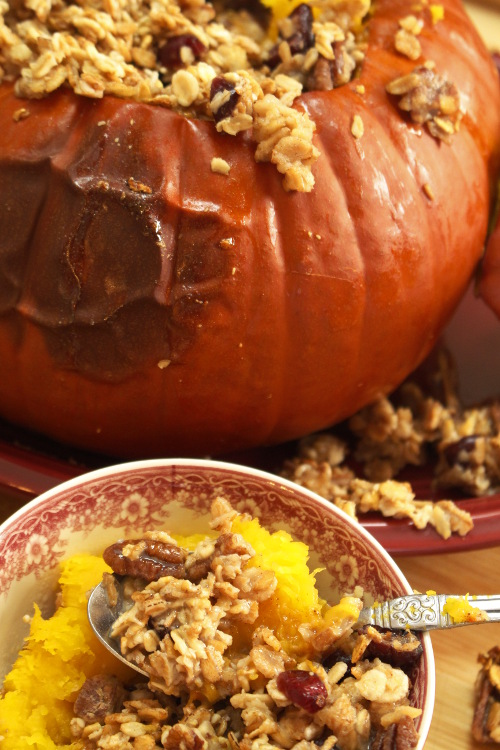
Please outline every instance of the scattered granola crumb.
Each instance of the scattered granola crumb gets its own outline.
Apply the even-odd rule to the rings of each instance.
[[[22,107],[18,109],[13,113],[13,121],[18,122],[25,119],[30,116],[30,112],[26,107]]]
[[[152,194],[152,188],[139,181],[136,180],[132,177],[128,177],[127,183],[130,189],[135,192],[139,193],[148,194]]]
[[[225,160],[219,157],[213,157],[211,161],[211,168],[212,172],[224,175],[228,175],[230,171],[230,167],[229,163]]]
[[[403,55],[414,61],[420,57],[422,53],[420,41],[418,39],[414,34],[409,32],[406,29],[402,28],[395,33],[395,47],[398,52]]]
[[[354,138],[358,139],[362,137],[364,133],[364,124],[362,118],[357,114],[353,116],[351,128],[351,132]]]
[[[474,527],[471,515],[450,499],[418,499],[411,485],[397,478],[406,466],[428,466],[433,478],[429,493],[460,492],[464,497],[487,496],[500,490],[500,401],[465,409],[459,400],[455,370],[446,352],[439,352],[433,374],[427,381],[434,384],[426,389],[416,380],[408,380],[390,398],[382,398],[361,410],[346,422],[337,435],[336,430],[308,436],[299,442],[296,454],[284,462],[280,474],[318,493],[355,518],[360,514],[375,511],[387,517],[409,518],[418,530],[430,525],[446,540],[453,534],[464,536]]]
[[[398,104],[399,108],[409,113],[413,122],[426,125],[431,135],[446,142],[450,141],[451,136],[458,131],[462,114],[460,108],[460,99],[456,86],[437,74],[434,69],[425,65],[416,68],[410,73],[395,79],[386,86],[387,93],[400,97]]]
[[[169,359],[163,359],[159,361],[158,361],[157,365],[159,369],[165,369],[171,364],[171,360]]]
[[[253,135],[258,144],[255,155],[256,161],[269,161],[275,164],[279,172],[285,175],[283,183],[285,190],[295,190],[301,192],[310,192],[315,184],[311,168],[320,155],[313,143],[315,125],[305,113],[295,110],[272,94],[267,94],[254,104],[254,120]]]
[[[434,200],[435,195],[433,190],[430,184],[428,183],[424,183],[423,188],[424,192],[431,201]]]
[[[416,36],[420,34],[422,30],[423,26],[423,21],[415,16],[413,15],[409,15],[399,20],[399,24],[401,28],[407,31],[407,32]]]
[[[360,95],[364,95],[366,91],[366,89],[364,85],[362,84],[358,84],[355,88],[356,92]]]

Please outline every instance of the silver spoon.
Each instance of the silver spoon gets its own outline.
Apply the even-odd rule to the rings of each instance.
[[[454,621],[450,615],[442,613],[445,604],[451,600],[463,599],[463,596],[439,594],[413,594],[395,598],[370,607],[363,608],[355,625],[356,629],[369,624],[389,630],[427,631],[437,629],[447,629],[466,625],[500,621],[500,595],[469,596],[469,603],[483,612],[483,619],[460,622]],[[99,640],[123,662],[143,675],[148,676],[146,672],[135,664],[128,661],[120,652],[119,640],[110,636],[111,629],[116,619],[131,606],[131,601],[124,596],[123,580],[114,575],[117,594],[117,605],[110,607],[106,589],[102,583],[95,587],[88,600],[88,616],[90,624]]]
[[[89,597],[87,611],[90,624],[97,637],[105,647],[109,650],[121,661],[143,675],[148,677],[147,673],[135,664],[127,660],[121,653],[119,639],[114,638],[110,635],[113,624],[123,612],[130,608],[132,604],[131,600],[124,595],[123,584],[123,579],[115,575],[114,577],[117,596],[117,604],[112,607],[109,602],[107,591],[102,582],[94,588]]]

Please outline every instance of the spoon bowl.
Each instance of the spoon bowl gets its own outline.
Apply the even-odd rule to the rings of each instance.
[[[115,606],[110,605],[106,587],[101,583],[94,588],[89,597],[87,609],[89,622],[95,634],[102,644],[122,662],[139,673],[147,677],[147,673],[134,663],[126,659],[121,653],[119,639],[114,638],[110,635],[113,624],[120,615],[130,607],[131,603],[124,594],[123,579],[115,575],[115,587],[117,594],[117,602]]]

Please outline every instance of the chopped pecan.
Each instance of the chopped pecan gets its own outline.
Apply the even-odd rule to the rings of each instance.
[[[333,55],[332,59],[327,59],[320,55],[307,81],[307,89],[312,90],[325,91],[334,89],[348,82],[351,78],[356,65],[354,58],[347,51],[345,42],[339,40],[332,43],[332,49]]]
[[[478,660],[482,665],[476,679],[475,690],[475,707],[472,726],[472,734],[475,740],[482,743],[488,743],[493,741],[500,742],[500,647],[494,647],[486,654],[479,655]]]
[[[385,730],[382,726],[378,729],[374,738],[370,745],[370,750],[411,750],[417,745],[418,739],[413,720],[409,717],[405,717],[397,723],[392,724]]]
[[[74,712],[76,716],[82,718],[85,722],[90,723],[96,722],[104,719],[106,715],[116,712],[121,706],[126,692],[118,679],[112,676],[106,675],[97,675],[87,679],[83,685],[78,695],[74,704]]]
[[[202,748],[206,746],[206,743],[197,731],[193,728],[184,724],[178,723],[171,728],[166,738],[162,743],[165,750],[179,750],[179,748],[183,748],[185,750],[202,750]]]
[[[117,574],[135,577],[149,581],[153,581],[165,576],[172,576],[176,578],[185,578],[184,562],[187,555],[186,551],[175,545],[150,539],[143,540],[128,540],[120,541],[108,547],[103,554],[103,559]],[[132,556],[128,556],[123,552],[126,547],[135,548],[139,551]]]

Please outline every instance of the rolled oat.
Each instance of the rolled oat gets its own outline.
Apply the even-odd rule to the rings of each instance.
[[[149,583],[135,578],[130,581],[132,606],[114,623],[113,635],[119,638],[123,655],[146,670],[149,682],[119,690],[115,680],[102,676],[88,679],[80,693],[71,727],[74,739],[84,739],[86,750],[179,750],[314,750],[319,744],[328,750],[365,750],[369,737],[377,735],[382,742],[393,725],[411,723],[421,712],[409,705],[410,673],[420,657],[422,647],[416,635],[392,646],[391,634],[384,635],[372,628],[357,636],[352,630],[362,605],[360,599],[350,595],[341,599],[341,614],[333,619],[307,609],[307,621],[298,626],[306,650],[292,653],[270,625],[256,624],[260,609],[278,595],[276,572],[259,566],[254,550],[241,534],[230,531],[239,517],[222,497],[212,505],[212,526],[220,535],[199,542],[193,552],[182,551],[176,556],[185,561],[185,578],[164,575]],[[118,544],[134,565],[140,557],[141,541]],[[400,654],[405,649],[408,673],[403,669]],[[154,534],[146,538],[170,543]],[[152,633],[155,637],[152,652],[148,644]],[[398,664],[391,662],[394,654]]]

